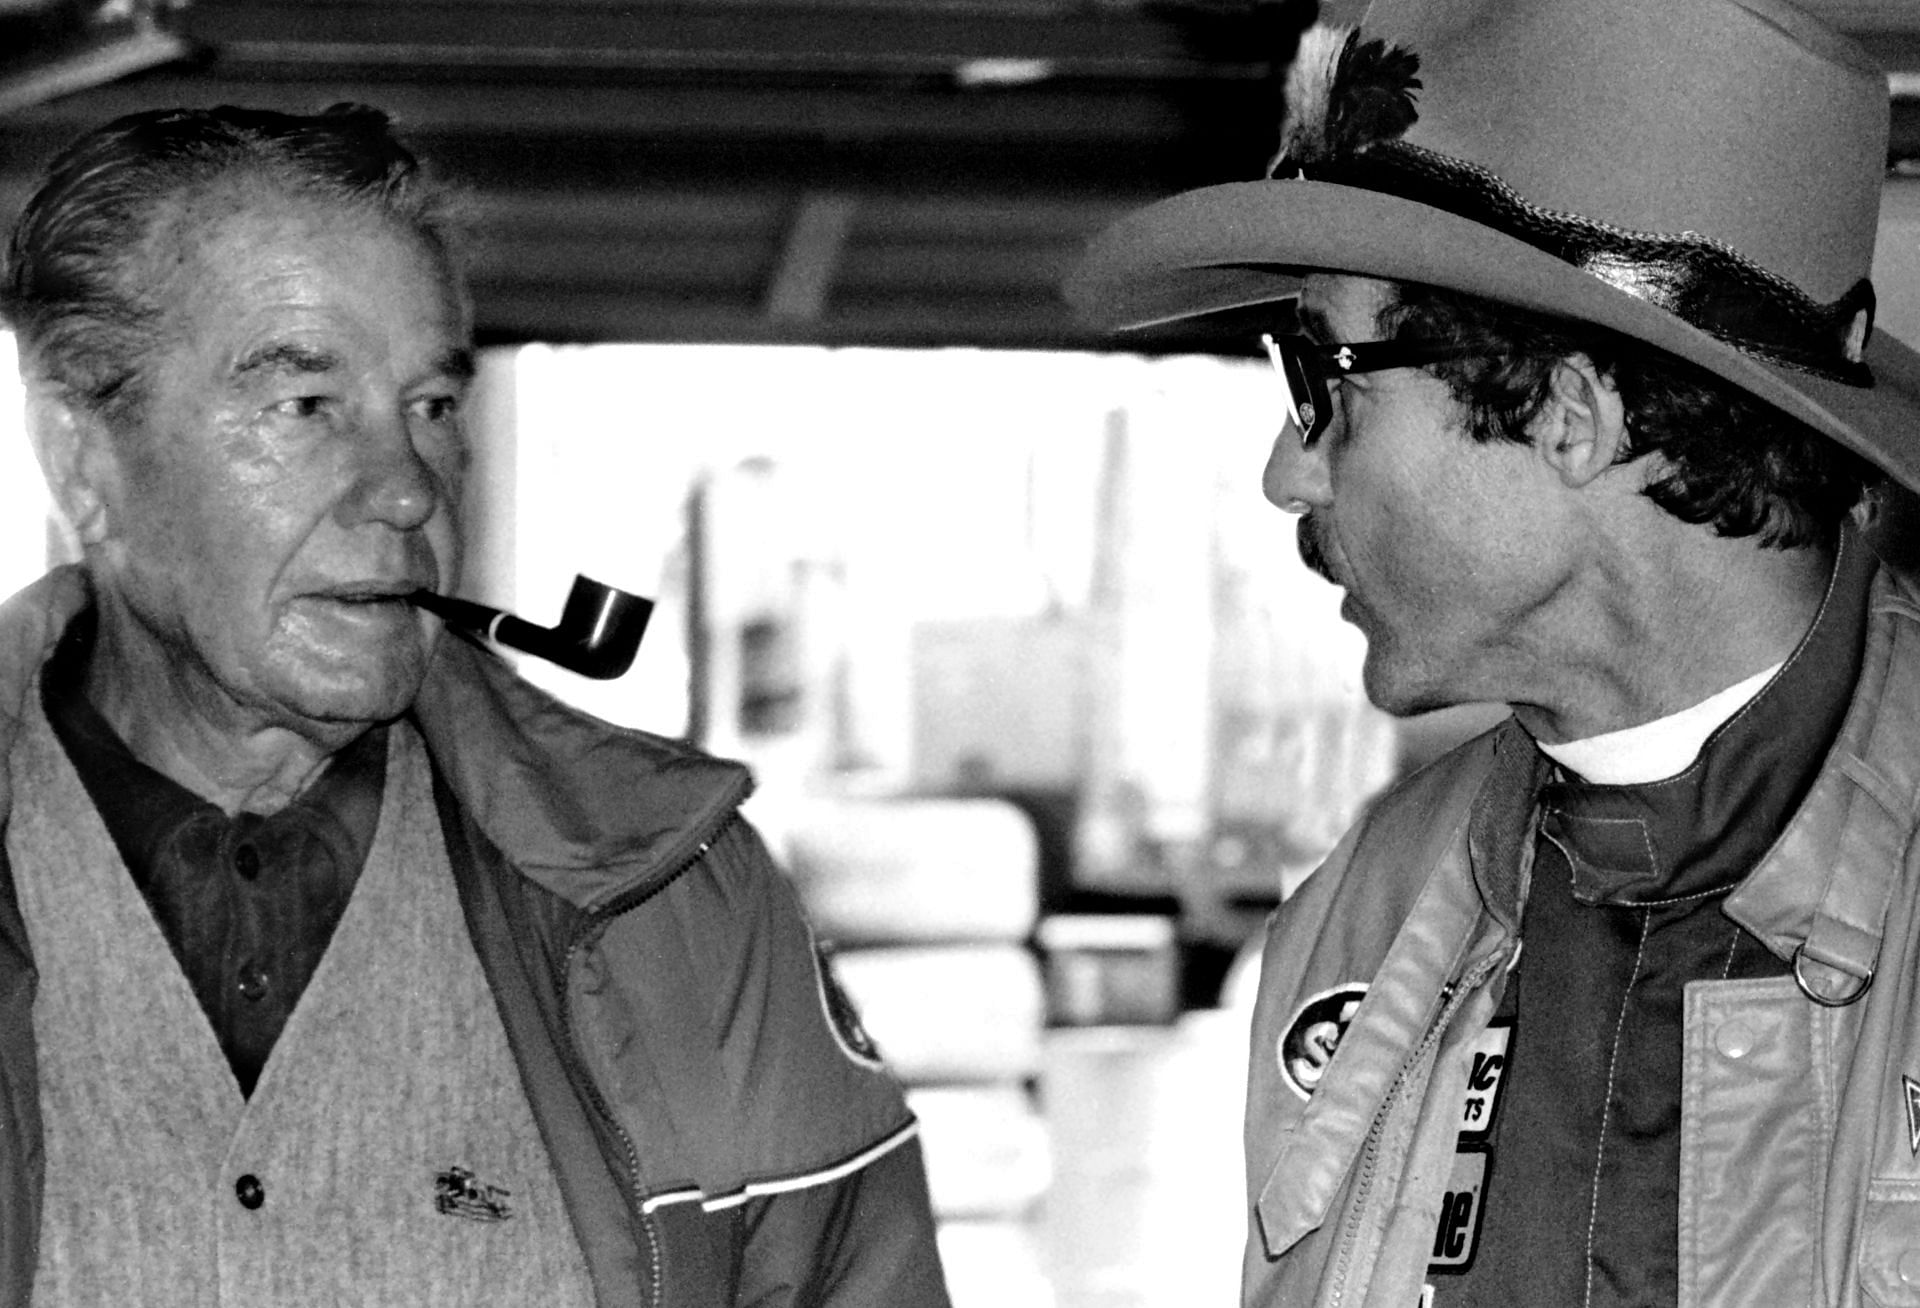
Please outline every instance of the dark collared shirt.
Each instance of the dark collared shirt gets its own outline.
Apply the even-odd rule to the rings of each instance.
[[[386,765],[386,729],[371,729],[335,757],[301,795],[275,814],[227,813],[135,758],[86,697],[83,687],[94,640],[95,616],[91,609],[73,622],[42,672],[42,700],[48,719],[211,1023],[243,1093],[250,1095],[275,1042],[324,953],[365,862],[379,820]]]
[[[1435,1308],[1508,1304],[1672,1305],[1678,1294],[1678,1195],[1684,986],[1691,981],[1781,976],[1788,966],[1720,911],[1725,898],[1760,861],[1804,798],[1844,720],[1862,656],[1873,556],[1856,538],[1844,541],[1830,592],[1812,628],[1776,678],[1709,738],[1695,762],[1675,778],[1639,785],[1594,785],[1561,770],[1541,789],[1541,830],[1522,927],[1523,953],[1502,1001],[1500,1017],[1514,1022],[1486,1173],[1484,1210],[1474,1262],[1464,1275],[1434,1274]]]

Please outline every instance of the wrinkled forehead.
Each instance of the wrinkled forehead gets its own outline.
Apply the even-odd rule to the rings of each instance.
[[[151,291],[181,290],[174,279],[195,276],[205,260],[231,257],[238,250],[266,251],[280,244],[295,247],[315,231],[355,229],[374,239],[384,237],[412,246],[451,293],[460,295],[459,278],[442,246],[419,228],[382,206],[376,197],[361,198],[329,192],[267,168],[250,166],[184,187],[156,200],[144,243],[130,273],[145,278]]]
[[[135,377],[136,401],[107,415],[123,436],[139,437],[154,419],[156,402],[174,405],[224,396],[230,401],[299,376],[376,387],[463,384],[472,373],[471,318],[460,285],[432,244],[375,208],[259,188],[180,204],[166,219],[175,237],[149,241],[136,293],[148,316]]]

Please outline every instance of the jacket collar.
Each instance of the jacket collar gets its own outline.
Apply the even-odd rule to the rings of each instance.
[[[441,640],[411,713],[457,802],[505,857],[526,876],[588,913],[648,892],[678,874],[718,835],[753,788],[744,765],[715,758],[683,743],[638,730],[619,728],[565,705],[517,676],[501,658],[451,634]]]
[[[1882,567],[1869,592],[1867,637],[1851,702],[1841,729],[1809,792],[1765,857],[1727,901],[1725,912],[1793,966],[1802,985],[1817,1002],[1850,1002],[1870,986],[1892,894],[1903,873],[1907,836],[1920,821],[1920,753],[1911,746],[1920,731],[1920,594],[1908,580]]]
[[[747,769],[662,737],[612,726],[564,705],[516,676],[503,659],[452,635],[441,639],[411,714],[455,799],[519,871],[576,907],[591,912],[650,889],[677,874],[717,834],[752,788]],[[0,761],[10,753],[35,676],[73,617],[92,601],[84,570],[68,564],[55,569],[0,607]],[[0,826],[11,811],[10,779],[0,765]]]

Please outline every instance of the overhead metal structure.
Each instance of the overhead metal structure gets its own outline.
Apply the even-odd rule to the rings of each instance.
[[[12,216],[40,164],[66,139],[121,112],[165,105],[234,102],[305,110],[353,99],[388,109],[426,156],[473,192],[476,223],[475,289],[482,339],[780,341],[913,345],[1103,346],[1069,319],[1056,288],[1087,236],[1126,209],[1190,185],[1255,177],[1270,151],[1280,105],[1273,73],[1310,3],[1239,0],[493,0],[0,0],[0,216]],[[1896,90],[1894,160],[1920,160],[1920,5],[1911,0],[1817,4],[1888,66]],[[1206,348],[1222,339],[1200,324],[1149,337],[1151,348]],[[1356,0],[1328,0],[1338,17]]]

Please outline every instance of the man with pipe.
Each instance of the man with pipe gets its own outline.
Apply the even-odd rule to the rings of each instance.
[[[1343,613],[1367,638],[1363,680],[1375,703],[1402,715],[1470,701],[1510,704],[1511,718],[1390,791],[1271,920],[1254,1023],[1246,1124],[1249,1223],[1243,1298],[1248,1305],[1772,1305],[1920,1303],[1920,587],[1875,557],[1894,483],[1920,487],[1920,356],[1873,329],[1869,274],[1886,159],[1888,83],[1856,47],[1786,0],[1375,0],[1354,32],[1316,29],[1301,39],[1271,178],[1192,191],[1124,220],[1096,243],[1071,292],[1097,321],[1130,327],[1232,309],[1266,333],[1289,407],[1264,475],[1267,498],[1298,517],[1302,556],[1345,593]]]
[[[56,159],[20,219],[7,254],[4,308],[18,335],[33,437],[56,500],[84,553],[0,607],[0,1304],[852,1305],[945,1303],[915,1125],[894,1082],[834,1003],[800,910],[737,808],[750,783],[740,767],[569,712],[407,600],[456,584],[470,325],[444,202],[376,110],[345,105],[309,118],[231,108],[134,114],[84,137]]]

